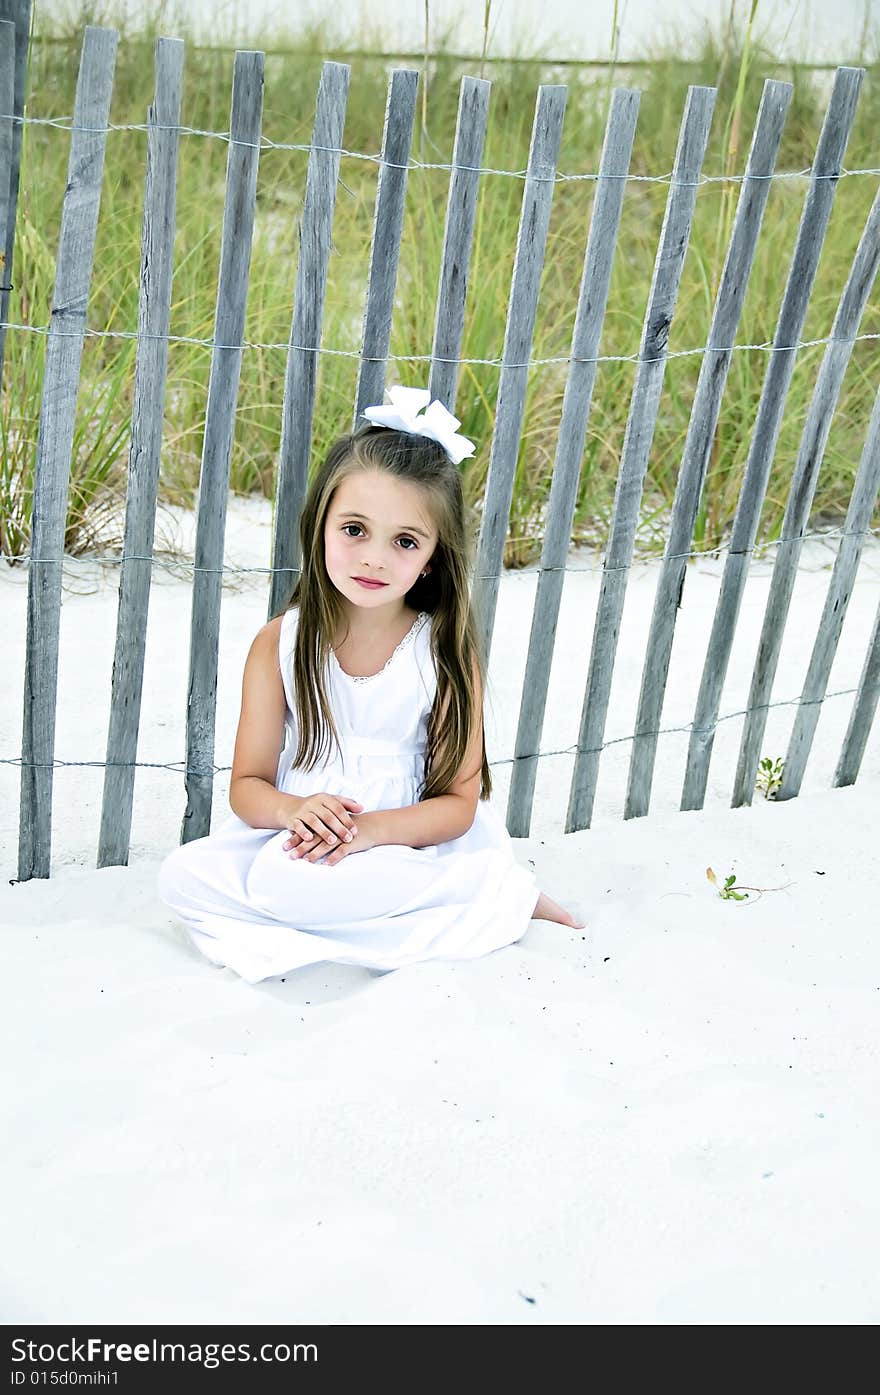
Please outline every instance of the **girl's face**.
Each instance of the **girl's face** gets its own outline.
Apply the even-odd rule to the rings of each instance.
[[[401,600],[420,577],[436,546],[439,537],[424,505],[424,495],[415,485],[393,478],[382,470],[359,471],[345,479],[336,489],[326,516],[324,531],[325,563],[330,580],[348,601],[360,608],[376,609]],[[362,586],[356,578],[385,583],[377,586]]]

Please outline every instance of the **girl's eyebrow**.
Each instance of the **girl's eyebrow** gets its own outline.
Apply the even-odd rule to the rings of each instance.
[[[429,535],[419,528],[402,526],[395,531],[416,533],[429,541]],[[341,511],[344,516],[366,522],[372,522],[366,516],[350,511]]]

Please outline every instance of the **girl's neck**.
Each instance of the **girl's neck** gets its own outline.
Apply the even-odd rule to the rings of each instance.
[[[373,645],[380,646],[392,638],[401,638],[417,619],[419,612],[403,602],[400,606],[386,614],[384,609],[366,612],[358,607],[347,606],[345,618],[342,623],[343,632],[337,643],[348,642],[366,649]]]

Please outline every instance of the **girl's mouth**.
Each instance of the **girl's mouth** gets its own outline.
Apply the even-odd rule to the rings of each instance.
[[[358,577],[352,578],[361,585],[370,589],[378,589],[388,584],[380,581],[373,581]]]

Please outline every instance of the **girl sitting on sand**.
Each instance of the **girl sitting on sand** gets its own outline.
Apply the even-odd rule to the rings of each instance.
[[[491,778],[483,739],[483,668],[469,593],[470,550],[458,462],[474,452],[474,444],[455,432],[460,423],[424,390],[394,388],[391,405],[366,409],[367,424],[335,441],[309,489],[301,515],[302,570],[285,610],[257,633],[246,660],[229,795],[231,814],[216,832],[173,849],[160,868],[158,889],[204,955],[252,982],[327,960],[389,970],[425,960],[477,957],[519,940],[534,917],[582,929],[577,920],[538,889],[531,871],[516,861],[505,825],[489,804]]]

